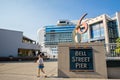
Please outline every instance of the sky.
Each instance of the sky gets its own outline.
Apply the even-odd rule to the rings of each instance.
[[[6,29],[11,30],[22,31],[24,35],[34,40],[37,40],[37,33],[38,29],[39,29],[44,26],[52,25],[56,25],[56,23],[57,21],[62,19],[67,20],[78,20],[84,13],[88,13],[89,14],[85,17],[88,18],[96,17],[102,14],[107,14],[111,16],[113,16],[116,12],[120,12],[120,0],[0,0],[0,29]]]

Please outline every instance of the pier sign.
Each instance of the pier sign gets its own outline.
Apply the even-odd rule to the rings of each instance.
[[[92,47],[77,47],[79,48],[74,47],[70,47],[69,50],[69,55],[70,53],[69,57],[70,56],[69,60],[70,58],[69,62],[70,60],[70,71],[74,71],[73,72],[75,71],[82,72],[93,72],[94,70],[94,68],[93,63],[94,65],[93,60],[93,51]]]

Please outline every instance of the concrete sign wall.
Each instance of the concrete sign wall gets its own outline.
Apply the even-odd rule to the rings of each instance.
[[[61,44],[63,43],[59,44],[58,51],[59,52],[58,55],[58,77],[80,78],[105,78],[106,80],[107,76],[107,71],[106,66],[105,53],[104,44],[100,43],[83,43],[79,44],[73,43],[75,44],[71,43]]]

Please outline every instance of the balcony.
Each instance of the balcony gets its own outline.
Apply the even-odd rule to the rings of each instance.
[[[40,45],[36,44],[24,43],[22,43],[20,47],[20,48],[25,49],[29,49],[40,50]]]

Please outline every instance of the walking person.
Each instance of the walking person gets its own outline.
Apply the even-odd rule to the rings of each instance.
[[[43,57],[40,53],[38,56],[37,64],[38,62],[38,73],[37,77],[40,77],[40,70],[43,72],[45,77],[47,77],[44,70],[43,71],[44,65]]]

